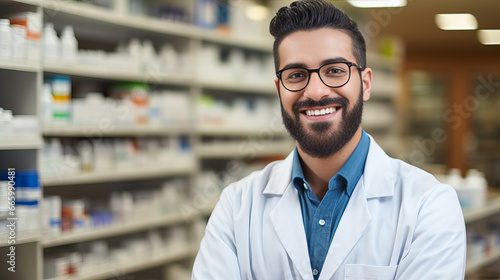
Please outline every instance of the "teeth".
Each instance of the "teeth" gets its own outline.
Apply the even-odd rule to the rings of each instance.
[[[334,113],[332,112],[336,112],[336,108],[334,107],[330,107],[330,108],[318,110],[308,110],[306,111],[306,115],[311,116],[319,116]]]

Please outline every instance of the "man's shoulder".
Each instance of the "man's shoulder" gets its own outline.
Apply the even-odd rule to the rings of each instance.
[[[393,192],[388,190],[388,185],[393,185],[395,192],[411,193],[413,197],[425,195],[436,188],[447,188],[447,186],[439,182],[433,175],[418,167],[396,158],[391,157],[372,139],[365,169],[364,175],[366,176],[365,183],[371,186],[371,190],[375,193],[378,193],[380,188],[385,189],[385,193]]]
[[[428,172],[418,167],[398,159],[392,159],[393,164],[394,162],[393,169],[395,174],[396,186],[397,186],[407,192],[411,192],[413,196],[424,195],[424,196],[435,191],[436,189],[445,190],[452,190],[451,187],[439,181],[435,176]]]
[[[228,192],[233,195],[245,197],[252,196],[261,196],[266,189],[267,185],[272,185],[275,187],[273,182],[276,182],[276,176],[280,176],[284,180],[278,180],[283,184],[288,184],[284,178],[283,173],[283,168],[287,168],[286,164],[287,164],[286,160],[277,160],[267,164],[266,166],[259,170],[253,172],[239,180],[232,183],[227,186],[224,190],[224,192]]]

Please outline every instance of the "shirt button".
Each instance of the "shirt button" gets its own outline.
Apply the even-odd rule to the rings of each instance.
[[[325,220],[321,219],[319,221],[319,225],[322,226],[324,226],[326,224]]]
[[[305,182],[303,185],[306,190],[308,189],[307,184]]]
[[[319,272],[318,269],[313,269],[312,273],[313,273],[314,276],[318,275]]]

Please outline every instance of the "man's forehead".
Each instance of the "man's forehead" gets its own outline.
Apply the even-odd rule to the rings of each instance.
[[[322,28],[306,31],[302,30],[289,34],[283,39],[278,48],[278,53],[281,67],[286,64],[295,63],[314,64],[320,63],[323,61],[334,58],[342,58],[347,61],[353,61],[354,59],[352,39],[344,32],[340,30],[331,28]]]

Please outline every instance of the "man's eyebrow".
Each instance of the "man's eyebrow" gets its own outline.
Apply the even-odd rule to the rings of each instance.
[[[348,60],[342,57],[336,57],[332,58],[326,59],[321,62],[320,66],[327,64],[341,62],[349,62]],[[281,69],[298,68],[307,68],[307,65],[303,63],[291,63],[286,65]]]
[[[302,63],[291,63],[286,65],[281,69],[297,68],[307,68],[306,64]]]
[[[342,57],[337,57],[328,59],[322,61],[321,64],[322,65],[333,63],[342,62],[349,62],[348,60]]]

